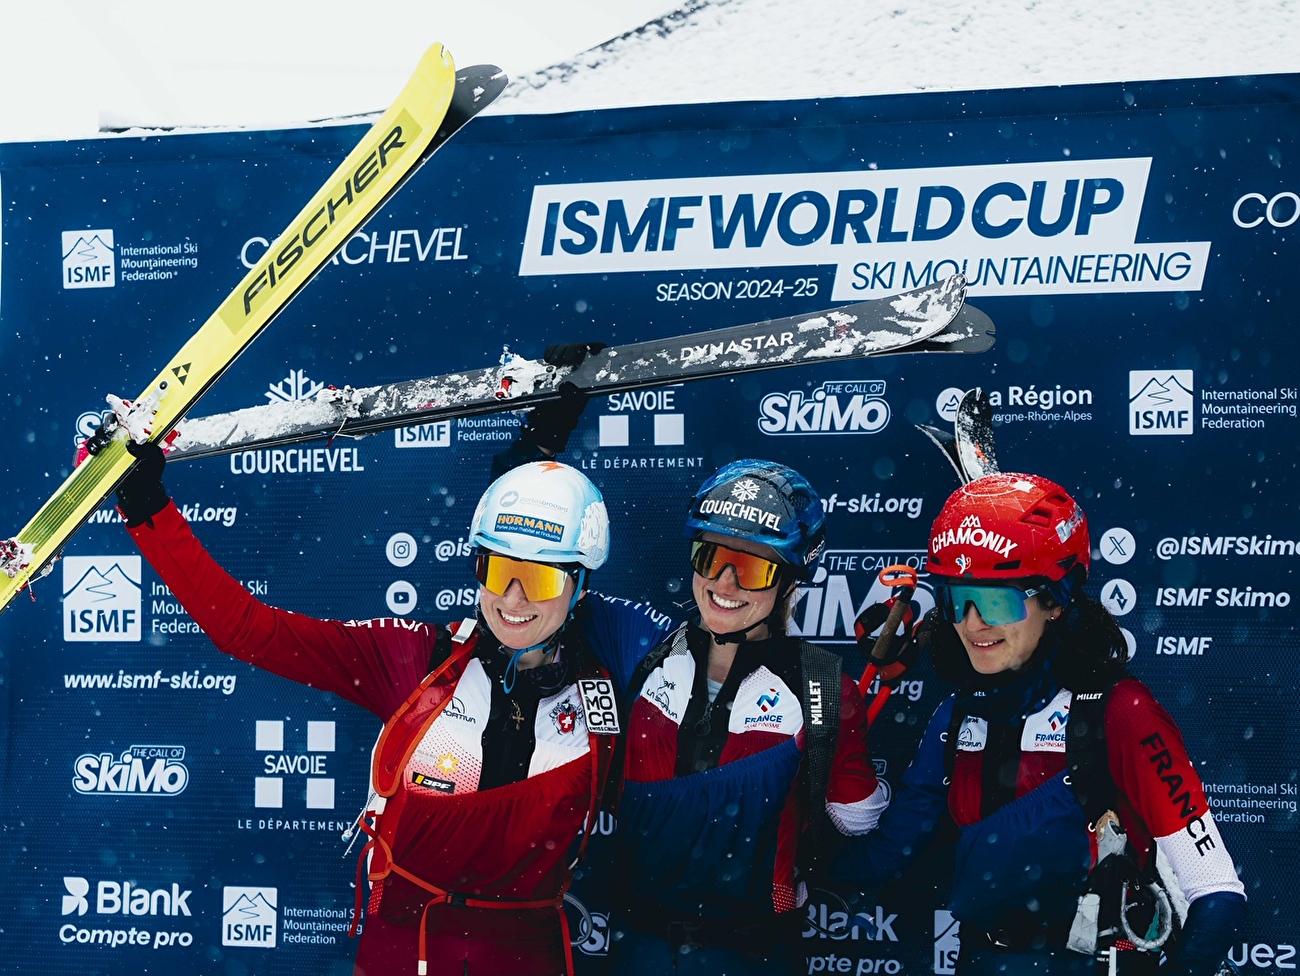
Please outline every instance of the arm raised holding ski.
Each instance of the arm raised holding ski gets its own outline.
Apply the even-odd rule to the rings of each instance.
[[[399,97],[231,293],[132,405],[113,397],[115,413],[129,430],[105,437],[93,456],[76,468],[30,522],[12,539],[0,540],[0,612],[54,559],[67,541],[121,481],[135,460],[124,449],[127,435],[137,442],[162,440],[259,333],[305,287],[362,224],[448,139],[501,92],[507,83],[504,74],[493,66],[478,65],[457,73],[450,56],[440,44],[430,48]]]

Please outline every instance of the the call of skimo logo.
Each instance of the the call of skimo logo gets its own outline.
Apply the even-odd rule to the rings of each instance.
[[[184,792],[189,780],[189,771],[184,762],[186,747],[177,745],[132,745],[117,756],[110,753],[84,754],[75,759],[72,786],[82,795],[129,794],[148,796],[171,796]]]
[[[758,427],[765,435],[820,434],[874,434],[884,429],[889,422],[891,414],[889,404],[883,399],[886,383],[882,380],[828,381],[810,393],[799,390],[769,393],[760,401]]]

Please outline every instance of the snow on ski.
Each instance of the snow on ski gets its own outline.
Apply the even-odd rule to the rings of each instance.
[[[458,417],[530,407],[557,397],[560,385],[569,381],[590,394],[607,394],[757,370],[910,351],[981,351],[992,345],[993,325],[982,313],[964,309],[965,280],[956,274],[936,284],[891,297],[793,317],[613,347],[592,355],[576,368],[557,367],[507,354],[499,366],[361,389],[327,390],[308,400],[269,404],[182,422],[169,455],[171,459],[208,457],[338,436],[356,436]]]
[[[956,414],[953,434],[930,425],[916,424],[917,428],[936,445],[952,465],[961,483],[966,484],[980,477],[999,472],[993,433],[993,418],[991,404],[987,394],[977,387],[963,394]]]
[[[495,99],[506,86],[505,76],[496,66],[474,66],[458,72],[445,48],[436,43],[427,51],[401,93],[253,268],[133,404],[118,400],[114,407],[123,429],[114,437],[101,438],[95,453],[78,466],[15,538],[0,541],[0,610],[56,557],[65,543],[120,482],[135,461],[125,449],[126,437],[162,439],[266,326],[411,175],[466,122]]]

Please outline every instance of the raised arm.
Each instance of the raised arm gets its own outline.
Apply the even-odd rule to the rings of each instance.
[[[389,619],[344,622],[318,619],[269,606],[256,599],[205,550],[162,487],[163,453],[154,445],[137,446],[141,462],[123,484],[118,500],[132,538],[180,603],[222,652],[297,682],[332,692],[386,719],[424,677],[437,634],[428,625]]]

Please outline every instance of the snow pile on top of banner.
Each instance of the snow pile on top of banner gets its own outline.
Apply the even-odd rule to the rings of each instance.
[[[1257,74],[1300,71],[1300,15],[1293,4],[1276,0],[1223,0],[1190,6],[1182,0],[1148,0],[1140,5],[1121,0],[1055,0],[1051,3],[1005,0],[930,0],[875,4],[860,0],[694,0],[678,10],[560,64],[517,78],[494,109],[496,113],[573,111],[636,105],[739,100],[763,100]]]

